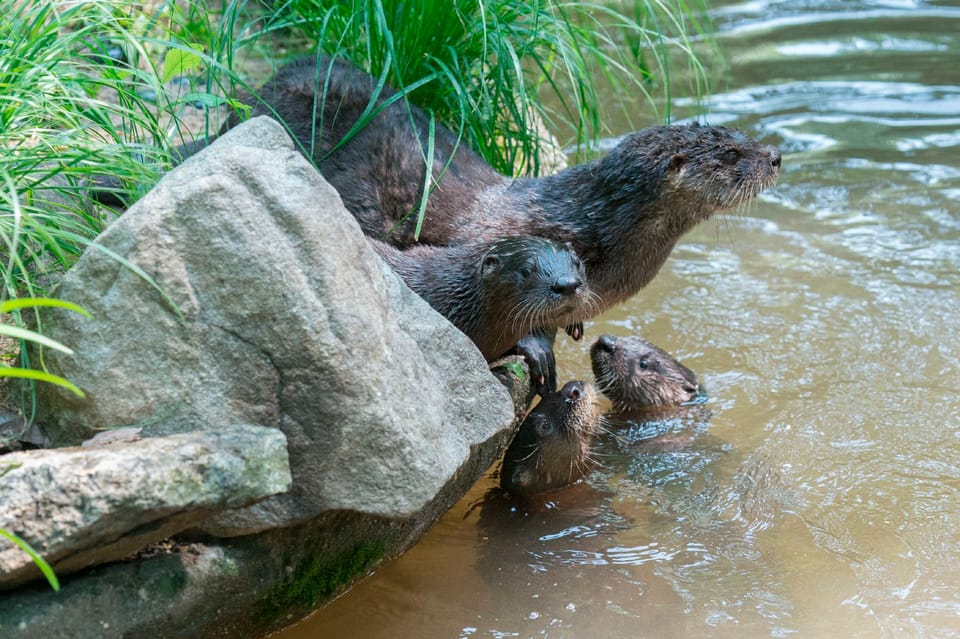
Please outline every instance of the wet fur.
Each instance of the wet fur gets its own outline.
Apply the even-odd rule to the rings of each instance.
[[[528,415],[505,453],[500,471],[501,488],[515,496],[527,496],[569,485],[585,476],[595,465],[592,455],[592,445],[600,426],[600,416],[596,390],[588,384],[569,382],[560,390],[546,395]],[[569,396],[573,384],[580,395],[574,400]]]
[[[637,336],[615,337],[605,335],[597,339],[591,348],[591,361],[597,387],[613,404],[617,411],[632,411],[654,406],[677,405],[694,400],[700,392],[700,386],[694,373],[660,348]]]
[[[535,329],[552,329],[580,321],[594,312],[596,301],[585,281],[582,263],[569,248],[541,238],[509,238],[447,247],[417,246],[403,251],[374,239],[369,240],[372,246],[412,289],[474,341],[486,359],[492,361],[512,348],[520,338]],[[564,281],[577,283],[576,291],[560,292],[556,284]]]

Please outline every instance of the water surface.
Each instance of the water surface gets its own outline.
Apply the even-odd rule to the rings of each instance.
[[[313,637],[566,637],[580,639],[634,637],[960,637],[960,74],[960,2],[806,0],[715,3],[714,15],[730,65],[727,82],[711,97],[708,121],[735,126],[781,148],[785,156],[781,182],[745,210],[707,222],[685,237],[655,281],[631,301],[588,324],[587,335],[638,333],[673,353],[700,375],[711,396],[707,406],[649,425],[620,426],[602,445],[604,468],[587,481],[522,509],[489,494],[494,481],[486,477],[411,551],[299,626],[281,635],[287,639]],[[586,345],[563,339],[558,349],[561,380],[591,377]],[[671,431],[670,441],[650,444],[650,435]]]

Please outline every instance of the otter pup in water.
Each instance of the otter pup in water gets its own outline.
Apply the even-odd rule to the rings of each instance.
[[[613,403],[615,410],[625,412],[653,406],[677,405],[694,400],[700,393],[700,387],[694,373],[660,348],[637,336],[619,337],[603,335],[591,346],[591,362],[597,386]]]
[[[528,496],[565,486],[578,480],[594,467],[591,450],[594,439],[599,429],[600,415],[596,392],[592,386],[579,381],[570,381],[559,390],[545,395],[540,402],[526,417],[505,453],[500,471],[500,486],[514,496]]]
[[[582,262],[569,247],[538,237],[517,237],[445,247],[419,245],[404,251],[369,237],[370,244],[410,287],[470,338],[489,362],[509,352],[523,336],[536,329],[551,329],[579,322],[593,313],[596,301],[585,280]]]

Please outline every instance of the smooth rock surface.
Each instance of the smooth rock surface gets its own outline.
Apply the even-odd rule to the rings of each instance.
[[[212,430],[90,447],[18,452],[0,457],[0,527],[18,535],[43,557],[61,577],[86,566],[124,558],[144,545],[155,542],[195,525],[219,510],[240,507],[289,489],[291,480],[284,435],[276,429],[252,426],[233,426]],[[27,554],[5,542],[0,548],[0,588],[9,588],[41,575]]]

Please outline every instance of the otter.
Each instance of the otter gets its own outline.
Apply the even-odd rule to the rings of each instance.
[[[577,323],[594,312],[595,298],[585,281],[582,261],[569,247],[538,237],[516,237],[444,247],[421,245],[403,251],[373,238],[368,238],[369,243],[413,291],[425,299],[433,308],[446,317],[475,343],[488,362],[506,354],[526,335],[536,329],[555,329],[560,326]]]
[[[680,236],[716,212],[741,205],[777,181],[782,160],[778,149],[722,126],[681,125],[655,126],[627,135],[603,157],[545,177],[513,179],[500,174],[442,125],[435,128],[432,185],[420,234],[416,236],[416,215],[425,182],[429,117],[390,88],[344,61],[324,56],[297,60],[279,70],[250,103],[252,115],[273,115],[285,123],[305,154],[313,158],[325,178],[340,192],[345,205],[358,220],[365,233],[404,248],[419,243],[445,245],[519,235],[534,235],[570,244],[585,263],[587,280],[601,301],[597,313],[635,294],[657,274]],[[372,115],[362,128],[354,127]]]
[[[419,236],[416,217],[426,179],[430,118],[393,89],[341,59],[324,56],[297,60],[280,69],[249,102],[252,115],[270,114],[284,122],[304,153],[312,158],[367,234],[405,249],[416,244],[451,245],[477,240],[526,235],[569,243],[584,262],[587,284],[596,296],[595,315],[635,294],[653,279],[682,235],[714,213],[746,202],[777,181],[782,158],[777,148],[758,142],[738,131],[718,126],[684,125],[656,126],[626,135],[606,156],[545,177],[512,179],[500,174],[442,125],[434,128],[431,187]],[[557,388],[552,348],[555,331],[541,331],[523,339],[523,352],[547,379],[546,391]],[[582,324],[566,327],[575,340],[583,335]],[[239,121],[233,116],[227,127]]]
[[[600,427],[600,416],[596,391],[592,386],[581,381],[569,381],[558,391],[546,394],[524,420],[504,455],[500,471],[500,487],[515,497],[524,497],[566,486],[582,478],[595,465],[591,453],[593,441]]]
[[[682,235],[719,210],[737,207],[777,181],[782,159],[777,148],[760,143],[738,131],[719,126],[683,125],[654,126],[627,135],[603,157],[545,177],[512,179],[497,172],[446,127],[432,127],[430,118],[393,89],[341,59],[322,56],[299,59],[281,68],[256,94],[237,97],[251,107],[251,115],[270,115],[285,123],[303,153],[312,159],[360,224],[365,234],[404,249],[421,243],[444,246],[515,236],[536,236],[571,245],[584,263],[586,282],[596,297],[595,315],[635,294],[653,279]],[[524,339],[527,349],[546,371],[548,391],[556,387],[552,348],[554,331],[540,331]],[[417,215],[425,183],[430,185],[421,232],[417,234]],[[188,144],[173,153],[178,161],[205,146],[206,140]],[[426,179],[428,144],[433,131],[430,181]],[[582,326],[567,327],[574,337],[582,336]],[[240,121],[235,114],[229,118],[224,130]]]
[[[693,401],[700,395],[701,389],[694,372],[681,364],[665,351],[638,336],[616,337],[602,334],[591,347],[591,361],[596,383],[600,391],[612,401],[615,410],[622,412],[633,411],[655,406],[677,405]]]

